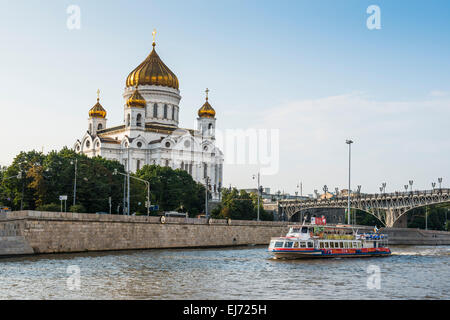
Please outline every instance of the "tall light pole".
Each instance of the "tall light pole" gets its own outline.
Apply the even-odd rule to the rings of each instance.
[[[76,204],[76,196],[77,180],[77,165],[78,159],[76,158],[74,162],[72,159],[71,164],[75,164],[74,173],[74,183],[73,200],[73,206],[77,205]]]
[[[147,214],[149,217],[150,205],[150,182],[146,180],[136,177],[130,177],[133,178],[134,179],[145,183],[147,188],[147,205],[146,203],[147,210]],[[126,174],[118,172],[118,170],[116,169],[114,169],[113,174],[114,175],[120,174],[129,179],[130,178],[129,172],[126,173]],[[111,196],[110,198],[110,208],[111,206]]]
[[[323,189],[324,193],[324,198],[326,201],[327,197],[327,193],[328,189],[327,185],[324,185]]]
[[[438,178],[439,188],[440,189],[441,189],[441,185],[443,180],[442,178]]]
[[[437,183],[433,182],[431,183],[432,187],[433,192],[434,191],[436,184]]]
[[[127,215],[130,215],[130,162],[129,143],[127,146],[128,155],[127,166]]]
[[[257,221],[259,221],[260,209],[260,199],[259,201],[260,195],[260,173],[259,171],[257,175]],[[255,175],[253,175],[253,179],[255,179],[256,177]]]
[[[353,144],[353,141],[349,139],[347,141],[346,139],[346,144],[348,144],[349,148],[349,173],[348,178],[349,176],[348,193],[348,224],[350,224],[350,203],[351,177],[351,144]]]
[[[413,180],[409,180],[409,184],[411,188],[411,194],[413,191]]]
[[[206,177],[205,180],[206,185],[205,192],[205,216],[207,219],[209,215],[208,214],[208,192],[209,182],[210,178],[208,177]]]

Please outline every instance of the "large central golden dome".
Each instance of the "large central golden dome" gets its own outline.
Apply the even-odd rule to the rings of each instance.
[[[155,50],[155,43],[153,43],[153,49],[149,56],[136,68],[128,75],[126,82],[126,87],[134,87],[137,85],[156,85],[170,87],[175,89],[179,89],[179,84],[178,80],[176,76],[162,61],[158,55]]]

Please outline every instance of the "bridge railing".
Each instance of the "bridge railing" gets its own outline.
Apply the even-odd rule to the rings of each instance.
[[[352,201],[377,200],[381,200],[385,198],[392,198],[405,197],[418,196],[437,195],[446,194],[446,195],[450,194],[450,188],[443,188],[439,189],[429,190],[407,191],[389,193],[369,194],[354,194],[350,196],[350,200]],[[327,203],[339,201],[346,201],[348,198],[348,196],[336,196],[327,199],[323,199],[313,198],[304,200],[294,199],[287,199],[278,201],[281,204],[306,203]]]

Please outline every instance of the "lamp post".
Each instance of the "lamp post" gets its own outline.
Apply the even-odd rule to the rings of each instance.
[[[438,178],[439,188],[440,190],[441,188],[442,181],[443,179],[442,178]]]
[[[75,165],[74,170],[74,183],[73,200],[73,206],[77,205],[76,204],[76,197],[77,179],[77,165],[78,159],[76,158],[74,162],[73,159],[70,163]]]
[[[323,189],[324,193],[324,199],[327,200],[327,193],[328,189],[327,185],[324,185]]]
[[[408,189],[408,185],[404,185],[405,191],[406,193]]]
[[[383,193],[387,193],[385,192],[386,188],[386,184],[387,186],[386,182],[384,182],[382,183]]]
[[[300,196],[302,196],[302,183],[301,181],[298,185],[297,183],[297,188],[299,188],[300,192]]]
[[[131,176],[129,175],[129,171],[127,174],[119,172],[118,171],[117,169],[114,169],[113,175],[115,175],[119,174],[124,176],[128,178],[132,178],[134,179],[145,183],[147,187],[147,201],[146,205],[147,209],[147,214],[149,217],[150,205],[150,182],[146,180],[137,177]],[[129,208],[129,204],[128,202],[128,206]],[[111,207],[111,202],[110,205]]]
[[[350,224],[350,201],[351,177],[351,144],[353,144],[353,141],[349,139],[347,141],[346,139],[346,144],[348,144],[349,148],[349,173],[348,178],[349,176],[348,193],[348,224]]]
[[[433,192],[434,191],[436,184],[436,182],[433,182],[431,183],[432,187]]]
[[[335,192],[337,198],[339,193],[339,188],[337,187],[335,187]]]
[[[259,221],[260,211],[260,202],[259,197],[260,199],[260,173],[259,171],[257,175],[257,221]],[[253,175],[253,179],[255,179],[256,177],[255,175]]]
[[[409,180],[409,184],[411,188],[411,194],[413,191],[413,180]]]
[[[205,180],[205,185],[206,183],[205,190],[205,217],[207,218],[209,217],[208,212],[208,191],[210,178],[208,177],[206,177]]]

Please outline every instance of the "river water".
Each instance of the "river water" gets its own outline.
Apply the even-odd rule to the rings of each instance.
[[[71,254],[45,255],[0,259],[0,299],[283,299],[450,299],[450,246],[403,246],[391,247],[393,255],[389,257],[315,260],[276,260],[267,252],[266,247],[250,246],[236,248],[176,250],[152,250]]]

